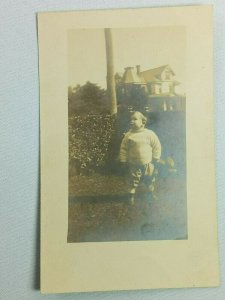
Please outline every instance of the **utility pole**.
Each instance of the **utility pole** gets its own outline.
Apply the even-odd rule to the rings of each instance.
[[[112,33],[110,28],[106,28],[104,29],[105,35],[106,55],[107,63],[107,90],[110,102],[110,111],[112,115],[116,114],[117,112],[117,102],[116,95],[115,80],[114,73],[113,54],[113,50]]]

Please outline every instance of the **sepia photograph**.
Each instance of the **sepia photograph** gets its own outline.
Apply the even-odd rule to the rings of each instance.
[[[157,289],[162,288],[207,287],[219,285],[219,269],[216,208],[213,101],[213,11],[211,6],[185,6],[175,7],[60,12],[38,14],[38,31],[40,80],[41,188],[41,293],[83,292]]]
[[[68,60],[68,132],[69,142],[68,151],[69,155],[68,200],[68,243],[91,242],[161,240],[188,240],[187,219],[186,173],[186,33],[184,26],[158,26],[141,28],[124,28],[74,29],[68,30],[67,42]]]

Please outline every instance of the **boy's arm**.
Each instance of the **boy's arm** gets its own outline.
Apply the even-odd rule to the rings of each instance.
[[[126,134],[123,139],[120,147],[120,151],[119,158],[120,162],[124,162],[123,163],[127,162],[127,145],[128,139],[127,134]]]
[[[151,134],[151,141],[152,151],[152,155],[153,163],[155,162],[159,162],[161,155],[161,144],[158,137],[157,136],[153,131]]]

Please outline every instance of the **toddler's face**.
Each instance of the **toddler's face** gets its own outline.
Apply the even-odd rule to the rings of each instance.
[[[141,116],[137,115],[139,114],[135,114],[131,116],[131,123],[130,121],[132,128],[133,129],[135,129],[136,130],[141,128],[144,127],[144,126]]]

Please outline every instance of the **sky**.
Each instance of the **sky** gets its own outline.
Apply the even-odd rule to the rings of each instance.
[[[123,28],[121,29],[113,28],[112,32],[114,59],[114,72],[123,73],[125,67],[140,65],[141,71],[169,64],[176,75],[176,79],[182,83],[181,90],[185,90],[186,40],[185,27],[178,26],[138,28]],[[106,88],[106,59],[105,46],[104,29],[77,29],[68,31],[68,85],[75,87],[78,84],[83,85],[88,81],[96,83],[102,88]]]

